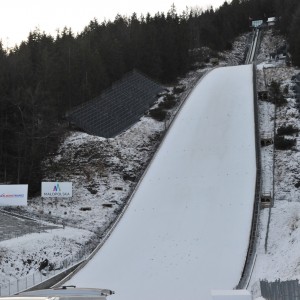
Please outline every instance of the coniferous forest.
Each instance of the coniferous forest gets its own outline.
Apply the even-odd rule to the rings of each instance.
[[[75,35],[70,28],[66,28],[54,37],[39,31],[30,32],[27,39],[10,51],[5,50],[0,41],[0,183],[28,183],[32,194],[39,190],[41,178],[41,162],[45,156],[54,152],[65,129],[64,115],[68,110],[98,95],[113,82],[120,78],[123,74],[135,68],[162,83],[174,83],[177,77],[185,74],[191,67],[194,62],[190,50],[204,46],[219,51],[230,49],[233,39],[240,34],[250,30],[249,19],[263,19],[274,16],[278,17],[277,30],[287,38],[293,64],[300,66],[300,0],[233,0],[223,4],[220,8],[213,10],[188,9],[179,14],[174,6],[165,14],[138,16],[134,14],[129,17],[117,15],[113,21],[99,23],[96,19],[92,20],[80,34]]]

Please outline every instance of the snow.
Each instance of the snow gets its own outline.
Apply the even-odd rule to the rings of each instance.
[[[32,283],[33,275],[37,278],[53,276],[52,270],[44,277],[37,271],[41,262],[47,258],[57,271],[63,271],[62,266],[65,262],[74,259],[72,263],[77,263],[83,254],[88,255],[100,242],[119,214],[157,147],[164,133],[165,129],[169,125],[180,105],[201,75],[203,74],[203,70],[196,70],[187,74],[185,78],[179,79],[179,83],[184,85],[187,89],[182,93],[175,95],[177,104],[174,108],[168,111],[168,119],[164,122],[157,122],[145,114],[136,124],[113,139],[106,139],[74,131],[67,134],[57,152],[51,155],[44,163],[44,181],[73,181],[73,199],[61,198],[56,199],[36,197],[28,200],[28,207],[6,209],[20,216],[17,223],[14,218],[4,214],[0,230],[5,227],[5,235],[1,235],[1,240],[14,238],[29,233],[38,232],[27,236],[31,243],[23,243],[20,237],[6,243],[4,248],[0,242],[0,294],[8,295],[8,282],[16,289],[22,281],[23,286],[28,282]],[[63,223],[67,229],[71,227],[79,234],[70,235],[68,230],[63,230]],[[57,232],[49,229],[60,228],[60,241],[56,239]],[[91,211],[81,211],[81,207],[89,207]],[[23,216],[35,219],[35,221],[26,221]],[[39,242],[42,237],[43,243]]]
[[[252,277],[253,281],[258,278],[262,279],[266,279],[270,281],[276,281],[279,277],[281,281],[299,278],[300,266],[299,249],[300,245],[300,241],[299,237],[300,233],[300,203],[298,202],[276,201],[272,210],[270,228],[270,232],[268,242],[268,249],[266,253],[261,247],[259,250],[255,269]],[[266,218],[269,216],[264,212],[261,218]],[[262,234],[260,239],[263,239]]]
[[[273,63],[264,62],[257,65],[257,70],[261,70],[269,68],[273,68],[277,66],[275,65],[277,64]]]
[[[5,244],[5,249],[0,242],[0,282],[21,278],[27,274],[31,274],[38,266],[40,261],[47,257],[51,263],[59,265],[64,258],[69,257],[69,253],[75,253],[92,241],[99,242],[99,237],[115,219],[137,181],[124,180],[123,175],[132,176],[142,172],[158,145],[166,124],[155,121],[145,115],[138,123],[114,139],[106,139],[90,136],[81,132],[71,132],[66,138],[58,152],[45,162],[46,175],[44,181],[67,180],[74,181],[75,191],[74,202],[43,200],[39,197],[29,200],[29,207],[19,210],[20,214],[52,222],[65,222],[67,230],[60,229],[44,230],[38,234],[26,235],[32,243],[24,243],[21,238],[12,239]],[[276,151],[275,188],[275,205],[271,211],[270,228],[266,253],[265,243],[270,209],[261,210],[259,228],[260,232],[257,259],[248,289],[253,290],[261,279],[273,280],[280,278],[284,280],[300,278],[298,255],[300,235],[298,224],[300,189],[294,185],[300,181],[299,172],[299,144],[297,136],[297,145],[293,151]],[[271,80],[279,81],[282,89],[288,85],[287,105],[277,111],[277,127],[288,123],[300,129],[300,118],[292,89],[293,84],[291,77],[300,72],[297,68],[284,66],[284,61],[270,61],[268,55],[285,42],[280,35],[274,35],[270,29],[264,34],[258,60],[258,90],[266,90]],[[274,104],[259,100],[260,124],[260,131],[267,133],[273,132],[274,120]],[[268,191],[272,185],[272,161],[273,151],[272,146],[262,147],[263,179],[263,191]],[[244,36],[234,46],[233,52],[224,53],[227,64],[236,64],[243,58],[245,41],[248,37]],[[203,69],[189,74],[186,78],[180,82],[190,88]],[[89,206],[93,209],[89,212],[79,211],[81,206]],[[102,208],[104,203],[111,203],[113,208]],[[77,234],[72,234],[68,229],[72,226]],[[213,191],[217,189],[215,184],[208,186]],[[60,236],[56,243],[52,241],[55,235]],[[33,259],[31,265],[22,262]],[[216,284],[213,288],[218,289],[223,287]],[[181,223],[184,214],[178,218]]]
[[[299,250],[300,232],[299,228],[300,210],[300,191],[298,186],[297,188],[299,169],[299,146],[297,134],[292,137],[297,139],[297,144],[293,149],[284,151],[280,150],[275,150],[275,170],[274,185],[275,189],[274,198],[274,208],[262,210],[260,214],[259,237],[257,249],[257,257],[250,283],[248,288],[251,290],[254,296],[260,296],[259,281],[263,279],[270,281],[274,281],[278,279],[282,281],[296,279],[300,279],[300,267]],[[299,73],[299,69],[292,67],[287,67],[281,62],[271,62],[265,61],[267,53],[275,52],[276,48],[284,43],[283,38],[277,35],[273,35],[271,30],[265,33],[260,50],[258,72],[258,80],[257,85],[259,90],[266,90],[269,83],[273,80],[279,82],[282,92],[287,87],[285,95],[287,102],[285,106],[277,107],[276,118],[276,129],[282,126],[291,125],[296,128],[300,128],[300,117],[291,87],[293,87],[292,76]],[[261,148],[262,162],[262,191],[272,190],[273,174],[273,145]],[[259,101],[260,127],[260,132],[272,133],[274,129],[275,106],[271,103]],[[270,222],[268,227],[269,216]]]
[[[89,240],[93,234],[89,231],[66,227],[65,229],[53,229],[38,233],[27,234],[20,237],[0,242],[0,253],[2,268],[2,272],[4,272],[14,278],[17,269],[22,274],[27,274],[31,273],[39,268],[39,262],[40,262],[51,257],[51,263],[57,259],[56,262],[60,261],[61,257],[67,258],[75,254],[81,248],[81,244],[74,241]]]
[[[271,146],[266,146],[262,148],[261,149],[261,163],[265,166],[261,171],[262,182],[261,183],[261,189],[262,193],[266,195],[266,194],[271,193],[272,195],[273,187],[273,167],[272,169],[273,161],[273,145],[269,145]]]
[[[49,242],[54,243],[57,241],[61,241],[62,239],[66,239],[66,235],[71,239],[81,239],[92,234],[89,231],[79,230],[72,228],[67,227],[63,230],[59,229],[52,229],[51,232],[54,235],[50,236],[42,233],[36,233],[25,235],[21,237],[1,242],[1,247],[8,247],[16,248],[20,246],[20,243],[25,248],[35,250],[36,246],[32,243],[32,239],[34,239],[40,244],[44,245],[44,248],[48,246]],[[66,246],[62,243],[61,249],[66,250]]]
[[[92,260],[66,284],[91,287],[100,285],[116,291],[115,299],[137,299],[142,296],[144,300],[156,298],[158,294],[160,299],[209,299],[211,289],[233,289],[239,281],[245,260],[251,223],[256,171],[255,162],[255,146],[253,108],[252,66],[217,68],[202,79],[184,104],[132,199],[129,207],[110,237]]]
[[[222,53],[219,53],[219,54],[221,58],[220,65],[222,64],[231,65],[231,66],[236,65],[243,63],[246,48],[248,43],[251,38],[251,33],[247,33],[237,37],[234,41],[232,45],[232,49],[230,51],[226,51]],[[225,58],[225,61],[222,59],[223,58]]]

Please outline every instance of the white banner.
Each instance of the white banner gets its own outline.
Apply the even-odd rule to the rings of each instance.
[[[18,185],[0,185],[0,206],[27,206],[28,192],[28,185],[24,185],[20,184]]]
[[[42,182],[42,197],[72,197],[72,182]]]

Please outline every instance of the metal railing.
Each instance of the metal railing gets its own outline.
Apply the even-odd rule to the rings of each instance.
[[[254,33],[250,49],[246,58],[245,64],[249,64],[253,62],[254,62],[255,58],[259,43],[260,31],[260,30],[261,29],[257,28]]]
[[[67,257],[58,264],[56,265],[52,265],[52,270],[49,270],[49,266],[46,268],[40,271],[37,270],[30,274],[24,277],[18,279],[12,280],[7,280],[0,284],[0,296],[8,296],[16,294],[29,289],[41,283],[49,280],[59,274],[64,272],[70,268],[79,264],[87,259],[92,250],[89,246],[84,247],[75,254]]]
[[[161,139],[160,143],[154,154],[151,159],[146,168],[139,177],[137,185],[133,187],[133,189],[127,202],[124,206],[121,212],[118,216],[113,225],[108,230],[99,244],[94,250],[87,258],[87,259],[80,264],[75,270],[60,281],[56,283],[53,287],[59,287],[67,281],[73,276],[81,270],[95,255],[99,251],[110,236],[115,228],[116,228],[119,222],[125,213],[131,202],[143,179],[155,158],[164,141],[165,138],[168,131],[172,126],[173,123],[178,115],[178,113],[193,89],[191,88],[185,91],[182,95],[182,98],[178,106],[174,108],[173,114],[170,117],[168,124],[168,126],[163,133]],[[193,81],[192,88],[202,80],[202,79],[209,71],[202,73]]]
[[[270,282],[263,280],[264,281],[260,281],[260,290],[261,296],[268,300],[288,300],[286,299],[300,300],[300,285],[298,280],[282,281],[278,280],[274,282]]]
[[[96,247],[91,246],[85,247],[72,256],[65,258],[58,266],[54,266],[54,269],[50,271],[36,271],[25,277],[15,280],[9,280],[4,283],[0,284],[0,296],[9,296],[32,288],[44,282],[50,281],[49,287],[54,286],[58,286],[69,278],[74,273],[66,272],[76,266],[75,270],[70,271],[78,272],[98,251],[103,245],[110,235],[127,209],[133,196],[147,169],[138,174],[138,182],[136,186],[133,186],[129,193],[130,197],[126,204],[124,205],[120,214],[109,228],[99,237],[100,241]],[[166,126],[165,131],[161,136],[162,141],[168,129],[174,120],[178,112],[195,85],[203,75],[203,73],[201,73],[191,82],[190,87],[183,92],[178,106],[174,107],[172,114],[169,115],[169,118],[165,124]],[[64,273],[66,275],[58,282],[52,279],[58,275]],[[148,165],[150,165],[155,156],[155,153]]]
[[[236,288],[241,289],[247,288],[249,284],[256,260],[257,255],[256,252],[258,232],[259,219],[261,196],[261,187],[262,183],[261,174],[261,140],[259,126],[259,118],[258,107],[257,90],[256,67],[255,59],[257,51],[260,45],[261,30],[257,27],[253,35],[251,46],[248,53],[245,64],[253,63],[253,78],[254,112],[255,134],[256,164],[256,174],[255,193],[253,207],[252,218],[252,222],[249,240],[249,244],[244,266],[240,280]]]
[[[237,289],[242,289],[247,288],[250,280],[253,269],[256,259],[256,251],[258,230],[259,220],[260,207],[261,193],[261,164],[260,141],[259,125],[258,114],[257,93],[256,80],[256,66],[257,65],[253,64],[253,82],[254,104],[254,112],[255,134],[256,162],[256,173],[255,194],[253,206],[252,221],[251,230],[249,240],[249,245],[245,262],[244,268],[242,272],[241,278],[237,286]]]

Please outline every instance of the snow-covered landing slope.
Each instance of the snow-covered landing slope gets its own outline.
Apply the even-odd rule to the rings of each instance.
[[[96,287],[105,287],[115,291],[114,299],[130,300],[135,299],[162,299],[166,300],[199,299],[210,299],[210,289],[231,289],[238,283],[244,264],[248,243],[253,205],[256,173],[252,75],[252,65],[215,69],[200,81],[183,106],[135,194],[127,211],[106,243],[91,261],[67,283],[79,286]]]

